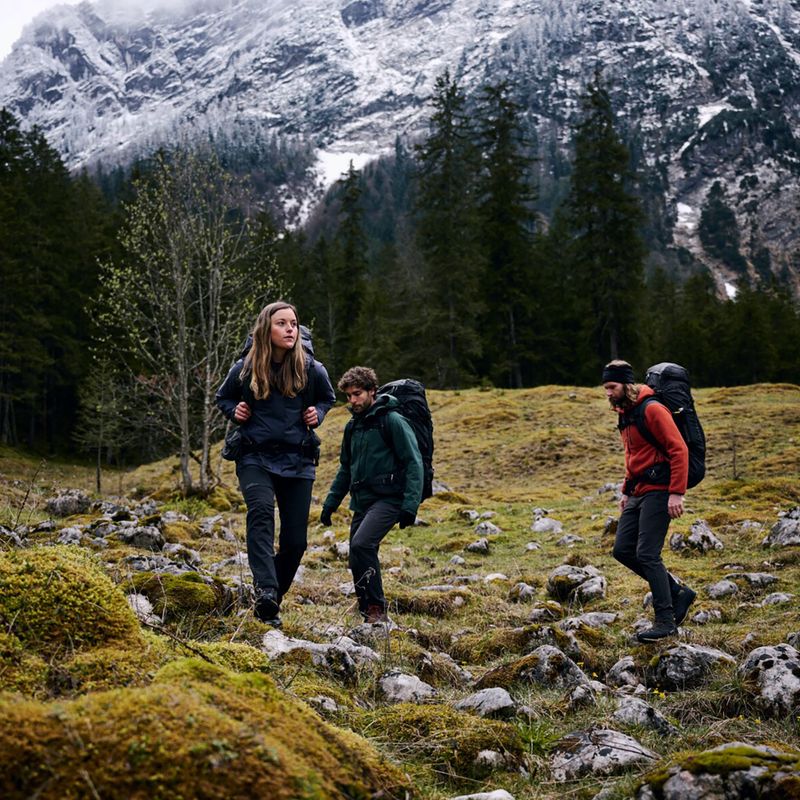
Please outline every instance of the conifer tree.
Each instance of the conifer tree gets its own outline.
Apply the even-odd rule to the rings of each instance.
[[[483,260],[480,249],[476,181],[478,158],[466,112],[463,92],[447,71],[436,80],[432,99],[433,111],[428,139],[416,149],[418,163],[416,205],[418,242],[426,263],[426,283],[430,293],[430,301],[424,309],[414,309],[422,315],[417,337],[418,357],[427,367],[430,382],[439,387],[458,387],[469,383],[475,377],[475,364],[481,353],[481,343],[477,327],[482,308],[479,283]]]
[[[575,264],[591,303],[588,333],[597,358],[604,361],[618,357],[635,358],[638,344],[637,319],[642,298],[644,249],[639,230],[643,215],[632,191],[633,178],[629,166],[629,155],[615,128],[615,120],[608,89],[598,71],[581,98],[581,117],[575,129],[575,155],[567,204],[574,245]]]
[[[529,184],[529,175],[532,159],[525,154],[528,147],[523,137],[520,119],[521,108],[509,96],[509,85],[504,82],[483,89],[483,102],[480,108],[478,140],[482,156],[482,168],[479,188],[482,242],[486,258],[482,287],[486,310],[482,330],[486,370],[495,380],[514,388],[522,387],[524,371],[530,377],[531,346],[530,341],[535,310],[538,277],[534,268],[532,244],[535,217],[530,207],[535,196]]]

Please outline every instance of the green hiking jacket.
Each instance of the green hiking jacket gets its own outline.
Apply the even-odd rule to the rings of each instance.
[[[363,513],[377,500],[395,497],[400,503],[400,509],[415,515],[421,501],[423,482],[423,465],[415,435],[409,423],[395,410],[400,404],[396,398],[388,395],[379,395],[368,411],[362,415],[354,414],[348,425],[351,431],[349,453],[347,449],[348,434],[346,430],[341,447],[339,469],[323,506],[331,513],[338,508],[346,494],[350,492],[350,509],[357,513]],[[375,480],[398,472],[404,473],[404,480],[394,487],[376,485]],[[380,414],[385,417],[382,423],[392,444],[391,448],[387,446],[380,428]]]

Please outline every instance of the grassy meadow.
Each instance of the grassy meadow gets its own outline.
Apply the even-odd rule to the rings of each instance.
[[[36,785],[42,797],[175,797],[179,786],[195,786],[196,796],[344,797],[407,796],[440,799],[503,788],[516,798],[590,798],[604,788],[610,797],[630,797],[653,765],[607,777],[556,783],[549,764],[553,745],[567,733],[597,725],[621,729],[658,754],[661,768],[691,752],[734,740],[800,750],[800,717],[764,718],[733,667],[720,669],[703,687],[673,692],[648,682],[646,699],[679,730],[673,737],[611,721],[616,704],[604,694],[587,707],[570,708],[565,690],[512,679],[507,688],[526,712],[506,721],[490,721],[452,708],[487,671],[511,663],[532,650],[531,609],[548,602],[547,575],[560,564],[593,565],[609,580],[605,597],[582,606],[565,602],[557,614],[566,618],[587,611],[614,611],[621,616],[607,628],[578,630],[582,669],[599,681],[622,656],[630,655],[643,672],[671,643],[643,647],[631,640],[633,622],[652,613],[642,607],[647,585],[612,560],[607,522],[618,514],[611,484],[622,478],[623,455],[615,420],[601,389],[548,386],[525,390],[478,390],[429,392],[434,419],[436,478],[448,488],[422,504],[415,528],[392,531],[381,547],[384,587],[396,629],[370,644],[382,658],[348,675],[293,652],[271,661],[259,649],[267,629],[241,600],[224,611],[215,598],[247,576],[236,562],[215,570],[206,595],[188,580],[133,570],[130,560],[146,552],[110,538],[104,548],[70,545],[64,568],[51,568],[65,586],[79,587],[84,556],[97,574],[97,597],[132,591],[147,593],[164,622],[133,627],[117,599],[93,601],[92,609],[111,602],[123,634],[85,643],[80,631],[97,624],[76,607],[73,636],[54,641],[47,625],[62,626],[47,594],[58,581],[25,596],[31,604],[41,597],[40,621],[24,630],[0,600],[0,725],[16,735],[0,735],[0,764],[6,772],[23,757],[39,759],[40,770],[0,781],[4,797],[24,797]],[[741,661],[755,646],[781,643],[800,628],[798,602],[761,607],[758,602],[769,590],[800,594],[800,549],[767,550],[761,543],[780,513],[800,504],[800,386],[765,384],[696,390],[695,398],[708,443],[707,478],[686,496],[687,513],[669,529],[686,535],[695,521],[704,520],[725,546],[713,552],[663,550],[668,569],[699,591],[692,611],[719,611],[709,624],[685,623],[682,640],[721,649]],[[127,505],[151,498],[188,519],[157,522],[166,541],[198,553],[201,573],[244,550],[245,518],[231,463],[220,461],[222,484],[208,500],[178,497],[178,461],[170,458],[129,471],[104,473],[108,495]],[[302,575],[283,603],[284,634],[325,643],[359,624],[353,599],[342,591],[351,575],[317,518],[336,466],[347,409],[336,407],[320,429],[323,444]],[[0,452],[0,524],[12,529],[27,525],[29,547],[53,543],[62,527],[92,525],[97,511],[58,521],[54,531],[32,530],[49,516],[43,502],[61,488],[94,489],[93,467],[37,459],[4,447]],[[378,691],[378,678],[390,668],[417,675],[435,688],[437,697],[424,704],[387,705]],[[766,591],[743,586],[737,595],[713,601],[703,587],[740,572],[770,572],[779,580]],[[464,511],[490,512],[501,532],[489,535],[488,554],[465,551],[480,536]],[[0,584],[24,552],[0,538]],[[495,748],[506,754],[506,767],[492,770],[474,765],[478,751]],[[536,508],[564,525],[560,533],[532,533]],[[349,513],[344,507],[334,517],[335,542],[347,541]],[[533,598],[516,602],[511,591],[521,581],[536,588]],[[322,694],[336,702],[320,716],[308,703]],[[148,718],[148,737],[129,722],[136,714]],[[71,736],[52,728],[60,717],[72,720]],[[268,719],[275,724],[262,743],[254,732]],[[262,784],[241,783],[247,771],[267,776]],[[137,779],[121,778],[113,763],[126,763]],[[451,582],[459,587],[447,593],[422,588]],[[102,729],[98,717],[118,720],[114,731]],[[568,546],[558,542],[567,533],[582,539]],[[353,763],[349,774],[334,765]]]

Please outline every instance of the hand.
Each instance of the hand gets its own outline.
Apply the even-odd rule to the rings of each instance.
[[[399,516],[398,524],[400,529],[403,529],[414,525],[416,521],[416,514],[405,510],[401,510]]]
[[[317,427],[319,423],[319,419],[318,414],[316,407],[311,406],[311,407],[306,408],[303,414],[303,420],[306,425],[311,428]]]
[[[245,422],[251,417],[251,410],[247,403],[241,400],[234,409],[234,420],[240,424]]]
[[[332,526],[332,511],[327,508],[323,508],[319,518],[322,525],[327,526]]]
[[[684,499],[682,494],[670,494],[668,500],[668,514],[671,519],[675,519],[681,516],[684,512]]]
[[[624,511],[629,499],[628,495],[622,494],[619,501],[619,508],[620,512]]]

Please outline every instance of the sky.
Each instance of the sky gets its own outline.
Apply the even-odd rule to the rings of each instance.
[[[80,0],[0,0],[0,19],[2,23],[0,27],[0,60],[6,57],[11,51],[12,46],[17,40],[21,34],[23,27],[42,11],[53,6],[61,4],[76,5]]]

